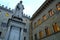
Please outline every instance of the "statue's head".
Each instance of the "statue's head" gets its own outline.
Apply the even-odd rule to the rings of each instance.
[[[22,3],[22,1],[19,2]]]

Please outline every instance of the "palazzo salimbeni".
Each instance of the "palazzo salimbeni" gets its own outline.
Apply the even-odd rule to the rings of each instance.
[[[5,5],[0,6],[0,40],[60,40],[60,0],[46,0],[38,9],[33,15],[31,18],[28,16],[27,16],[23,13],[24,7],[24,5],[23,5],[21,0],[20,3],[17,4],[14,10],[9,9],[11,8],[7,9],[8,8],[3,6]],[[39,0],[35,0],[37,1]]]

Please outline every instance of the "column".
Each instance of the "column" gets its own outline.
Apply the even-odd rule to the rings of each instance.
[[[21,33],[20,40],[21,40],[25,39],[23,38],[24,34],[23,33],[23,29],[21,29]]]

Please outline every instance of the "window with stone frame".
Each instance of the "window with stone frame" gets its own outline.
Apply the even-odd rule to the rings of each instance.
[[[45,16],[44,14],[42,18],[44,19],[42,20],[44,20],[48,19],[47,18],[46,14]]]
[[[51,9],[52,10],[48,10],[50,11],[48,12],[50,16],[53,16],[54,15],[54,11]]]
[[[49,36],[51,34],[50,30],[51,29],[47,27],[45,30],[47,36]]]
[[[40,31],[39,34],[39,38],[43,38],[43,31]]]
[[[55,24],[54,22],[53,27],[54,32],[56,32],[60,31],[60,28],[58,24],[56,22]]]
[[[37,23],[39,24],[36,25],[40,25],[42,22],[42,20],[40,18]]]
[[[56,6],[57,10],[60,10],[60,1],[57,5],[56,3]]]

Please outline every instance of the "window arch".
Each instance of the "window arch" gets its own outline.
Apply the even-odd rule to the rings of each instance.
[[[57,10],[60,10],[60,1],[57,5],[56,3],[56,6]]]
[[[45,16],[44,14],[42,18],[44,19],[42,20],[44,20],[48,19],[47,18],[46,14]]]
[[[42,21],[40,18],[37,23],[39,24],[37,25],[41,25]]]
[[[52,9],[48,12],[50,16],[53,16],[54,15],[54,11]]]
[[[56,32],[60,31],[59,25],[56,23],[55,24],[54,22],[53,27],[54,32]]]
[[[39,37],[42,38],[43,38],[43,31],[40,31],[39,33]]]
[[[51,29],[47,27],[45,30],[47,36],[49,36],[51,34],[50,30]]]

